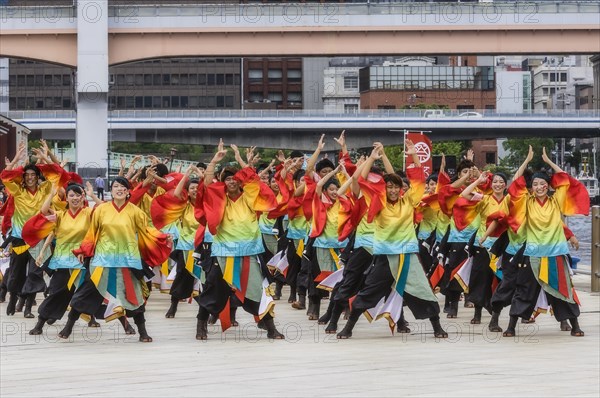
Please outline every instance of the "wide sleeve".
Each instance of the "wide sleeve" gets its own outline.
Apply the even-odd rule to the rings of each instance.
[[[365,198],[368,207],[367,216],[367,222],[372,222],[379,212],[384,208],[386,201],[386,185],[382,176],[370,172],[366,179],[359,175],[358,182],[361,191]]]
[[[165,182],[157,182],[157,185],[164,189],[165,191],[174,190],[177,186],[181,180],[183,178],[184,174],[175,172],[167,174],[163,178],[167,181]]]
[[[326,194],[322,193],[320,198],[317,194],[313,195],[313,202],[312,211],[313,215],[312,220],[312,225],[310,237],[317,237],[321,235],[324,229],[327,222],[327,212],[328,208],[332,205],[331,201],[327,198]]]
[[[10,194],[7,199],[0,209],[1,210],[0,215],[2,215],[2,221],[0,227],[2,235],[6,236],[12,225],[12,217],[14,213],[15,208],[14,201],[14,197]]]
[[[303,197],[302,206],[305,217],[307,221],[311,220],[313,216],[313,197],[315,196],[316,188],[317,184],[313,177],[309,175],[305,175],[304,179],[306,187],[305,188],[305,193]]]
[[[508,189],[508,193],[510,196],[508,224],[515,234],[524,223],[527,215],[527,202],[528,192],[524,176],[521,176],[512,182]]]
[[[138,209],[135,219],[136,221],[136,229],[138,237],[138,250],[139,248],[141,258],[150,266],[159,266],[167,260],[171,251],[171,244],[169,240],[169,235],[161,232],[148,224],[149,219],[144,212]]]
[[[406,174],[408,179],[410,183],[410,187],[403,197],[407,197],[409,201],[413,208],[416,208],[420,203],[423,196],[425,192],[425,176],[424,171],[422,167],[415,167],[406,169]]]
[[[137,206],[139,206],[140,203],[144,196],[149,190],[150,186],[149,185],[145,187],[144,187],[142,183],[141,183],[131,190],[130,189],[130,193],[129,202]]]
[[[182,217],[188,202],[188,194],[186,190],[182,191],[182,198],[177,198],[174,194],[174,190],[170,190],[165,193],[154,198],[151,204],[150,210],[152,222],[157,229],[161,229],[165,226],[174,222]]]
[[[243,187],[243,192],[244,198],[254,211],[269,212],[277,207],[277,200],[275,195],[271,188],[261,181],[253,168],[249,167],[246,167],[236,173],[235,178],[241,182]]]
[[[584,185],[581,182],[564,172],[560,172],[553,175],[551,182],[551,186],[556,190],[553,196],[557,201],[560,207],[562,213],[566,216],[571,216],[576,214],[583,215],[589,215],[590,201],[588,192]]]
[[[358,207],[354,202],[351,197],[346,196],[342,195],[337,197],[340,203],[340,209],[338,215],[338,239],[340,242],[343,241],[350,236],[350,235],[356,227],[354,214],[359,211],[354,209]]]
[[[353,163],[352,162],[350,158],[349,153],[345,153],[345,154],[340,151],[339,156],[339,162],[343,164],[348,174],[351,176],[353,175],[357,168],[357,166]]]
[[[3,170],[0,174],[0,178],[3,184],[6,188],[8,193],[14,196],[18,194],[21,189],[21,185],[23,172],[23,167],[18,167],[11,170]]]
[[[56,224],[57,218],[61,215],[52,215],[46,216],[40,213],[32,217],[23,225],[22,234],[22,239],[31,247],[35,247],[39,242],[47,237],[56,227],[57,223]]]
[[[452,209],[456,201],[459,197],[461,192],[461,188],[455,188],[450,184],[445,184],[441,186],[438,179],[438,200],[440,208],[443,213],[448,216],[452,216]]]
[[[469,200],[463,197],[459,197],[454,204],[453,211],[453,217],[456,227],[459,231],[463,230],[473,223],[480,211],[481,205],[483,201],[488,200],[487,196],[480,200]]]
[[[290,192],[287,186],[286,181],[282,178],[279,172],[276,176],[276,180],[279,187],[279,194],[277,197],[277,207],[273,210],[268,213],[268,218],[273,219],[277,218],[286,214],[288,205],[290,198]]]
[[[226,194],[226,187],[224,182],[214,182],[205,187],[203,198],[203,207],[206,220],[206,224],[211,234],[216,235],[218,226],[223,218],[227,201]]]
[[[54,163],[49,164],[40,164],[37,166],[46,179],[51,182],[55,186],[65,186],[70,180],[70,174],[58,164]]]
[[[93,257],[95,252],[95,248],[100,229],[100,224],[102,217],[103,208],[101,206],[113,205],[111,204],[102,204],[92,212],[91,222],[88,230],[80,245],[80,247],[72,251],[75,256],[82,255],[87,258]]]

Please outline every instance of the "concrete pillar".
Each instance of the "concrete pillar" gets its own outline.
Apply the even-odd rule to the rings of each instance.
[[[107,101],[109,85],[108,80],[108,0],[78,0],[77,5],[77,106],[76,127],[77,171],[84,178],[95,178],[97,174],[106,175],[107,165],[108,131],[108,112]]]

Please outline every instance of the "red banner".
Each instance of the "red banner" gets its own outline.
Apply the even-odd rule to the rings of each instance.
[[[423,169],[425,176],[429,176],[432,172],[432,144],[429,138],[424,134],[420,132],[409,132],[405,134],[405,138],[410,140],[414,143],[416,151]],[[412,167],[413,161],[411,156],[409,156],[405,159],[406,168]]]

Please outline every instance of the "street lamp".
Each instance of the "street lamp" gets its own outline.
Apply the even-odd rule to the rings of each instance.
[[[171,147],[170,150],[170,163],[169,170],[171,173],[172,169],[172,166],[174,158],[178,150],[174,147]]]

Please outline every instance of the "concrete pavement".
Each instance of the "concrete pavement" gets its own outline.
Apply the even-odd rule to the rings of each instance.
[[[125,336],[118,322],[103,323],[100,329],[90,328],[82,321],[78,321],[70,340],[56,338],[66,319],[47,327],[41,337],[28,334],[36,319],[24,319],[21,313],[11,317],[5,315],[6,303],[0,305],[0,397],[125,396],[129,397],[174,396],[378,396],[529,396],[599,397],[600,391],[600,295],[589,293],[589,275],[574,275],[582,306],[581,325],[586,334],[584,338],[575,338],[560,330],[557,322],[550,315],[540,315],[535,324],[520,325],[516,338],[505,338],[487,331],[488,314],[484,314],[482,325],[469,325],[473,310],[460,307],[458,319],[441,319],[450,336],[445,340],[435,340],[429,322],[415,321],[407,310],[407,316],[412,332],[407,335],[392,335],[384,319],[370,325],[363,317],[356,326],[352,340],[339,341],[323,332],[324,327],[306,319],[305,311],[292,310],[285,299],[276,305],[276,320],[287,341],[269,341],[265,332],[257,330],[251,317],[239,310],[240,326],[221,335],[218,325],[209,329],[209,341],[195,341],[196,304],[181,303],[175,319],[164,319],[169,297],[154,291],[147,309],[148,330],[155,342],[147,344],[139,343],[136,336]],[[504,311],[500,324],[506,327],[508,311]]]

